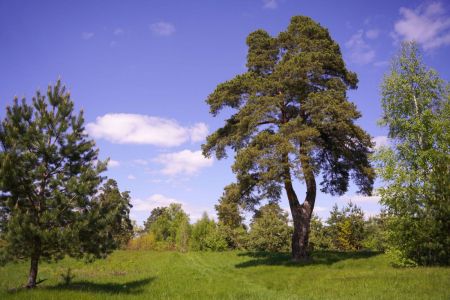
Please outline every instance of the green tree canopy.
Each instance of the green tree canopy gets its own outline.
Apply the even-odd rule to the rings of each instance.
[[[94,257],[105,257],[111,250],[112,244],[103,238],[102,225],[98,223],[92,212],[98,207],[96,202],[92,201],[102,180],[100,173],[106,169],[106,162],[97,161],[98,152],[93,141],[88,138],[85,132],[83,113],[74,114],[74,104],[64,86],[59,81],[53,86],[49,86],[46,96],[37,92],[30,105],[24,100],[15,99],[13,105],[6,108],[6,116],[0,126],[0,187],[1,239],[6,240],[6,246],[2,248],[3,254],[10,258],[31,259],[28,287],[35,287],[38,268],[39,259],[57,260],[67,255],[75,257],[89,256]]]
[[[214,220],[209,218],[206,212],[201,216],[203,217],[193,224],[192,231],[192,249],[198,251],[210,251],[208,250],[217,251],[221,251],[226,249],[228,245],[225,239],[222,235],[217,224]]]
[[[218,159],[226,157],[228,147],[236,152],[233,168],[238,181],[233,185],[233,198],[243,206],[251,209],[263,199],[278,201],[284,189],[287,195],[294,223],[294,231],[292,243],[292,252],[294,260],[309,259],[308,244],[309,227],[316,196],[316,176],[322,176],[321,187],[322,192],[341,195],[347,190],[351,178],[365,195],[372,191],[374,173],[367,158],[372,144],[369,135],[353,122],[361,116],[354,104],[348,101],[346,91],[357,87],[357,75],[346,68],[338,44],[334,42],[327,30],[308,17],[294,16],[287,29],[274,38],[263,30],[257,30],[247,37],[248,52],[247,59],[247,71],[226,82],[219,84],[206,100],[214,117],[227,106],[236,112],[225,121],[225,125],[209,136],[202,152],[207,156],[215,154]],[[293,187],[294,178],[304,182],[307,188],[305,202],[300,203]]]
[[[150,233],[154,234],[156,241],[162,242],[166,243],[166,248],[173,249],[178,247],[183,251],[187,249],[187,243],[189,232],[188,226],[189,224],[189,216],[184,211],[180,203],[172,203],[167,207],[161,207],[153,209],[145,225],[149,228]]]
[[[381,201],[386,207],[389,215],[390,247],[399,251],[404,259],[411,260],[420,265],[437,264],[449,264],[450,232],[450,103],[449,85],[439,78],[438,74],[424,65],[415,43],[404,43],[400,53],[394,60],[389,73],[384,79],[382,87],[382,97],[383,117],[380,124],[388,127],[391,147],[381,149],[375,156],[379,174],[386,186],[380,189]]]

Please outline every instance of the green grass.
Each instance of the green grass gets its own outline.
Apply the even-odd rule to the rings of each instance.
[[[34,291],[19,288],[26,280],[29,263],[9,264],[0,269],[0,299],[366,299],[450,299],[450,268],[427,268],[397,269],[390,266],[385,255],[379,255],[375,253],[350,253],[320,252],[314,254],[314,263],[306,265],[299,265],[291,263],[287,254],[273,254],[237,252],[193,252],[187,253],[135,251],[118,251],[105,260],[99,260],[89,265],[69,258],[55,264],[41,263],[38,278],[44,281]],[[75,277],[70,284],[64,284],[61,275],[67,272],[70,267]]]

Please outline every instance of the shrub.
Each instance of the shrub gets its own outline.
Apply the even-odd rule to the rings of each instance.
[[[248,246],[250,250],[259,251],[279,252],[284,251],[289,251],[292,231],[292,229],[288,224],[288,214],[281,209],[278,204],[271,203],[261,207],[261,208],[256,212],[251,224],[251,229],[249,235],[249,239]]]

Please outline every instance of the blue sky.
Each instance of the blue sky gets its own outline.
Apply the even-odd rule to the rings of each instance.
[[[229,1],[12,1],[0,0],[0,117],[4,118],[6,106],[11,103],[14,96],[31,98],[37,89],[45,90],[60,77],[70,89],[77,109],[84,109],[88,132],[96,140],[102,158],[111,157],[111,162],[106,175],[117,180],[121,189],[131,191],[133,202],[132,217],[140,223],[148,216],[152,208],[174,202],[180,202],[195,221],[204,210],[213,215],[214,207],[226,184],[232,182],[234,177],[230,169],[231,160],[218,161],[204,159],[199,152],[205,136],[222,125],[224,116],[212,118],[205,100],[218,84],[245,71],[246,53],[245,37],[252,31],[261,28],[274,35],[286,28],[293,15],[307,15],[328,28],[332,36],[340,45],[348,68],[356,72],[360,81],[358,90],[349,93],[350,100],[356,103],[363,116],[358,122],[366,130],[381,144],[386,142],[386,130],[375,125],[381,113],[380,104],[380,83],[401,40],[416,40],[423,51],[425,62],[438,71],[446,81],[450,76],[450,5],[444,1],[360,1],[249,0]],[[316,213],[325,218],[335,202],[342,207],[350,198],[363,208],[368,214],[375,214],[379,209],[376,197],[362,197],[355,195],[353,185],[344,197],[333,197],[319,193],[316,204]],[[297,184],[298,195],[304,195],[303,185]],[[283,198],[280,204],[287,209],[287,200]]]

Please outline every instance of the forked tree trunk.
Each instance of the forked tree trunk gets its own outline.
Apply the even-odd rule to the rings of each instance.
[[[301,159],[303,172],[307,189],[305,200],[302,204],[299,203],[298,198],[293,188],[290,173],[286,171],[284,183],[288,199],[293,220],[294,230],[292,237],[292,257],[293,261],[300,261],[305,262],[310,261],[309,241],[310,223],[315,202],[316,194],[316,184],[314,174],[309,165],[307,157],[303,156]]]
[[[36,287],[36,280],[38,272],[38,265],[40,257],[41,247],[39,238],[37,238],[36,237],[33,251],[31,255],[30,271],[29,272],[28,282],[26,286],[28,288],[32,288]]]

